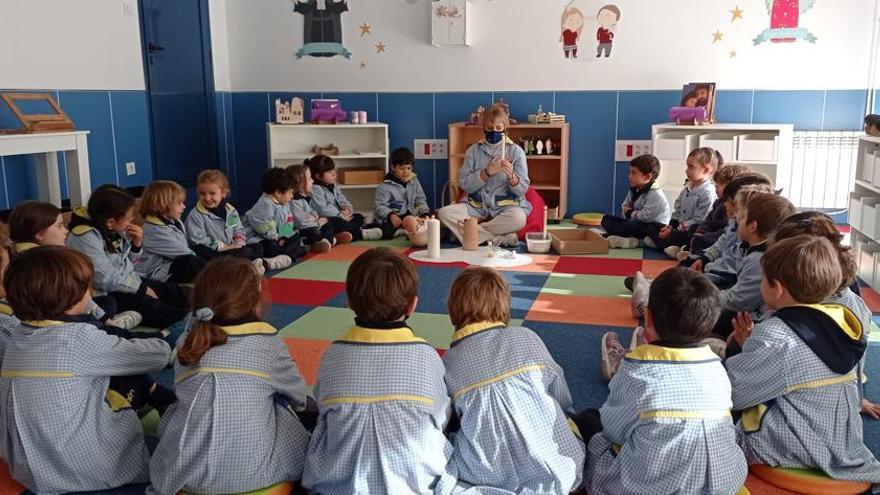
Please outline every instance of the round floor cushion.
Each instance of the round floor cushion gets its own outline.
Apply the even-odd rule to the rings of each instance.
[[[859,482],[833,479],[820,470],[770,467],[765,465],[754,465],[749,467],[753,474],[770,484],[786,490],[809,495],[856,495],[864,493],[871,488],[871,484],[866,482]]]
[[[598,213],[578,213],[573,216],[573,222],[578,225],[596,227],[601,225],[601,220],[604,214]]]

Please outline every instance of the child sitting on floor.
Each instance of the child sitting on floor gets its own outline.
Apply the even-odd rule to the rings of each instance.
[[[315,155],[304,163],[309,167],[315,185],[313,189],[310,202],[313,209],[322,217],[327,218],[335,234],[346,232],[356,241],[361,240],[377,240],[382,238],[382,230],[378,228],[364,228],[365,219],[362,214],[354,212],[352,205],[345,196],[337,183],[337,175],[335,163],[331,157],[324,155]],[[340,242],[346,242],[340,238]]]
[[[61,210],[53,204],[33,201],[25,201],[14,208],[9,217],[9,231],[14,253],[20,253],[38,246],[65,246],[68,235]],[[94,323],[98,326],[106,325],[127,330],[137,327],[142,321],[142,316],[136,311],[117,312],[117,303],[110,295],[93,295],[89,307],[89,311],[95,318]]]
[[[678,261],[683,261],[693,254],[700,256],[704,250],[713,245],[723,234],[729,222],[727,210],[725,206],[724,193],[727,186],[733,179],[750,172],[749,167],[742,165],[730,165],[720,166],[713,176],[717,198],[714,203],[712,209],[706,219],[696,229],[688,244],[677,253],[675,257]],[[724,163],[720,153],[716,152],[720,164]]]
[[[709,214],[716,197],[715,186],[711,179],[718,166],[718,161],[716,151],[710,148],[703,147],[695,149],[689,153],[686,163],[686,172],[687,180],[684,187],[675,200],[674,208],[669,225],[664,226],[658,230],[651,230],[648,235],[655,247],[662,250],[671,258],[675,258],[682,246],[686,245],[696,230]]]
[[[601,224],[606,233],[610,248],[637,248],[643,239],[648,236],[650,230],[659,228],[667,224],[670,218],[669,205],[665,195],[660,187],[656,182],[660,172],[660,161],[650,153],[635,158],[631,161],[629,171],[629,179],[630,189],[622,205],[623,218],[610,215],[603,216]]]
[[[858,365],[866,350],[865,330],[857,317],[844,305],[826,303],[841,286],[843,280],[838,253],[826,238],[801,235],[776,242],[761,259],[764,276],[761,283],[761,292],[768,307],[775,311],[772,317],[753,326],[749,318],[742,317],[737,320],[734,337],[742,347],[741,352],[726,359],[726,365],[732,386],[733,409],[743,412],[737,424],[738,440],[749,463],[790,468],[818,469],[835,479],[880,483],[880,464],[863,442],[863,426],[859,412]]]
[[[248,258],[261,276],[265,271],[262,245],[258,243],[247,244],[247,234],[241,218],[234,206],[226,201],[230,191],[228,179],[221,170],[209,169],[201,172],[196,180],[199,200],[195,208],[187,215],[185,224],[191,249],[202,259],[210,260],[220,256],[230,256]]]
[[[774,237],[774,243],[798,235],[806,234],[816,237],[823,237],[829,240],[837,251],[842,273],[842,281],[838,290],[823,302],[842,305],[846,307],[856,315],[867,335],[870,331],[872,323],[872,313],[864,301],[852,288],[858,290],[857,274],[858,268],[851,247],[843,244],[843,236],[838,229],[834,221],[826,214],[814,211],[809,211],[789,216],[779,227]],[[880,405],[873,403],[866,398],[864,388],[865,372],[865,359],[863,358],[859,365],[860,373],[859,386],[861,401],[861,412],[875,419],[880,419]]]
[[[610,383],[610,393],[597,418],[581,412],[578,423],[584,438],[588,443],[587,490],[591,495],[639,493],[737,494],[747,477],[747,465],[741,449],[737,446],[735,430],[731,417],[731,385],[720,359],[709,347],[699,344],[709,334],[720,311],[719,291],[705,276],[678,266],[661,274],[651,286],[648,308],[649,334],[657,334],[653,344],[639,346],[624,357],[617,373]]]
[[[83,254],[65,247],[47,246],[29,250],[13,260],[6,272],[4,282],[9,300],[21,323],[12,333],[3,362],[0,382],[0,456],[9,466],[12,477],[35,493],[93,492],[147,481],[149,456],[135,405],[144,400],[143,395],[151,392],[146,385],[146,373],[159,371],[168,364],[171,349],[162,339],[122,339],[99,330],[91,324],[63,321],[86,312],[93,275],[90,260]],[[114,386],[112,376],[124,378],[124,387]],[[132,375],[141,375],[141,386],[134,386]]]
[[[383,183],[377,186],[375,201],[375,214],[377,222],[382,222],[380,226],[383,233],[382,239],[392,239],[400,229],[410,236],[418,231],[419,219],[427,216],[430,212],[425,194],[417,176],[413,172],[414,155],[410,149],[403,147],[394,150],[390,158],[391,170],[386,176]]]
[[[135,271],[135,265],[139,260],[142,246],[143,230],[133,222],[135,200],[130,194],[115,186],[105,185],[98,188],[91,194],[87,209],[77,208],[71,218],[67,245],[87,255],[94,266],[93,288],[113,297],[120,311],[136,311],[142,315],[144,325],[156,328],[164,329],[183,319],[188,312],[188,290],[174,283],[158,281],[143,277]]]
[[[455,330],[450,347],[443,359],[446,369],[445,379],[460,425],[452,440],[455,450],[450,463],[459,477],[459,484],[519,492],[566,495],[581,485],[584,457],[584,444],[571,429],[565,414],[572,409],[572,399],[562,370],[550,355],[540,338],[529,329],[509,325],[510,292],[507,282],[492,268],[472,267],[459,273],[451,287],[448,300],[449,315]]]
[[[13,311],[7,300],[5,287],[3,285],[4,274],[10,261],[10,244],[7,225],[0,223],[0,365],[2,365],[3,357],[8,343],[14,330],[20,323]]]
[[[283,481],[300,479],[310,436],[294,412],[307,409],[306,386],[277,330],[260,319],[264,306],[261,294],[261,278],[245,258],[219,258],[211,262],[197,279],[193,290],[194,326],[179,339],[175,373],[175,387],[179,400],[167,413],[160,428],[161,439],[150,463],[150,476],[154,490],[159,493],[242,493],[264,488]]]
[[[310,205],[313,182],[308,165],[304,164],[287,166],[287,171],[292,174],[294,181],[294,195],[290,205],[294,218],[294,223],[304,243],[311,246],[312,251],[319,253],[326,253],[338,242],[346,243],[351,242],[352,236],[347,232],[341,232],[334,236],[334,231],[332,226],[325,217],[321,217]]]
[[[310,443],[302,483],[305,488],[321,494],[378,493],[397,494],[448,493],[443,487],[454,483],[454,478],[445,472],[453,448],[443,434],[448,418],[450,401],[444,381],[444,366],[435,349],[426,341],[415,336],[405,320],[414,314],[418,299],[418,274],[411,262],[400,254],[387,248],[376,248],[359,255],[349,268],[346,283],[346,293],[349,306],[355,313],[355,326],[329,346],[322,357],[314,390],[320,415]]]
[[[247,243],[262,244],[265,266],[268,270],[278,270],[291,266],[298,256],[305,254],[301,244],[301,239],[294,227],[294,218],[289,206],[293,195],[294,180],[291,174],[284,169],[272,168],[263,175],[261,182],[262,194],[253,207],[245,213],[244,225],[247,231]]]
[[[185,228],[181,220],[185,205],[185,190],[177,182],[160,180],[150,183],[144,190],[140,203],[140,215],[144,218],[143,231],[143,252],[136,268],[143,276],[164,282],[168,281],[176,283],[191,283],[206,264],[205,260],[197,256],[189,246]]]

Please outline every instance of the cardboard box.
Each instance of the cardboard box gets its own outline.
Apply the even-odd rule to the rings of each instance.
[[[562,255],[581,254],[601,254],[608,253],[609,249],[607,240],[600,235],[589,229],[576,229],[553,229],[548,231],[551,236],[551,246],[555,252]]]
[[[385,176],[385,170],[369,167],[350,167],[346,168],[337,168],[338,179],[341,184],[348,185],[378,184],[382,182]]]

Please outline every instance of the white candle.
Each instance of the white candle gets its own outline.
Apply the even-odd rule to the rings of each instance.
[[[428,249],[428,257],[432,259],[440,259],[440,221],[434,217],[427,219]]]

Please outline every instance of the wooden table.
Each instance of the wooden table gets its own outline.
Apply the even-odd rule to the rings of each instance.
[[[61,206],[61,186],[58,168],[57,152],[64,152],[67,173],[68,191],[72,206],[86,205],[91,192],[87,137],[90,131],[70,131],[66,132],[53,132],[22,134],[0,134],[0,156],[37,154],[38,200]]]

